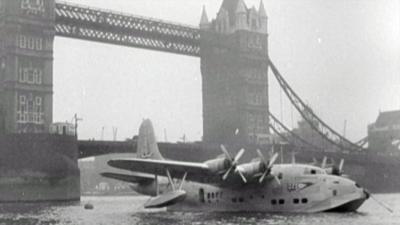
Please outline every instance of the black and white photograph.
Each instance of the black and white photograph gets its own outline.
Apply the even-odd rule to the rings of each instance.
[[[0,225],[294,225],[400,225],[400,0],[0,0]]]

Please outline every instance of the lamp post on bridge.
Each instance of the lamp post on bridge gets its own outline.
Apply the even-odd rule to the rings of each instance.
[[[77,114],[75,112],[74,116],[73,120],[74,118],[74,120],[75,137],[78,138],[77,132],[78,126],[78,122],[83,120],[82,118],[78,118]]]

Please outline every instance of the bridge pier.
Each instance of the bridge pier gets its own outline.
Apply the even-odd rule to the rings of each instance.
[[[49,127],[52,122],[53,102],[53,43],[55,35],[55,0],[0,0],[0,153],[0,176],[2,180],[0,187],[0,202],[42,201],[63,200],[80,200],[80,173],[77,165],[78,151],[76,137],[70,136],[49,134]]]

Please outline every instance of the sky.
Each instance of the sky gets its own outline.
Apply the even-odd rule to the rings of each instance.
[[[327,123],[340,133],[344,133],[344,121],[347,120],[346,135],[350,140],[357,141],[367,135],[367,125],[374,122],[380,111],[400,109],[400,0],[263,0],[269,19],[269,55],[287,81],[303,100]],[[70,121],[75,113],[83,119],[79,124],[79,139],[91,138],[113,140],[113,129],[117,129],[117,140],[123,140],[137,134],[139,125],[144,118],[150,118],[153,122],[158,140],[176,142],[184,135],[188,141],[200,140],[202,136],[202,112],[200,59],[192,57],[127,47],[56,37],[54,47],[54,121]],[[209,18],[215,18],[221,4],[222,0],[68,0],[68,2],[185,24],[198,27],[203,5],[206,7]],[[300,116],[282,94],[270,72],[270,110],[276,115],[289,127],[295,127]],[[254,5],[258,8],[259,0],[247,0],[248,8]]]

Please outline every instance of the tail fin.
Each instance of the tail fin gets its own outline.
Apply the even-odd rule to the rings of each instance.
[[[142,123],[139,129],[139,135],[137,145],[137,156],[138,158],[142,158],[153,159],[162,160],[163,158],[160,152],[159,151],[154,132],[153,126],[150,120],[146,118]]]

